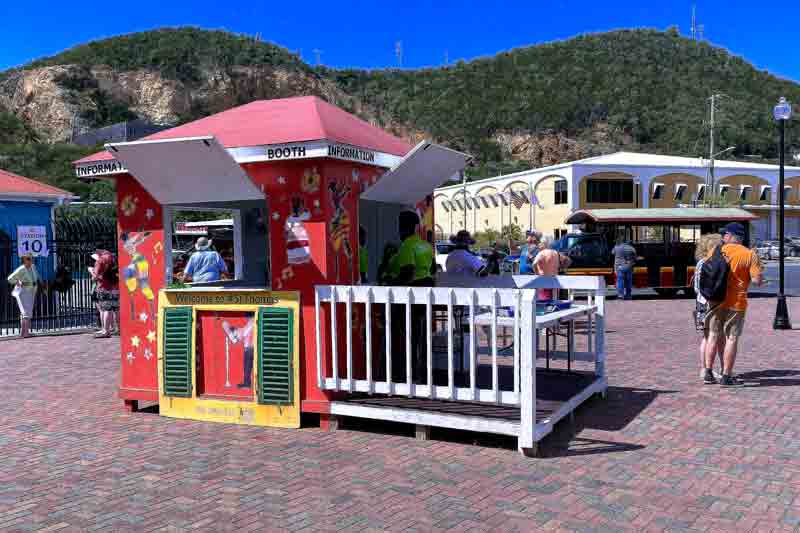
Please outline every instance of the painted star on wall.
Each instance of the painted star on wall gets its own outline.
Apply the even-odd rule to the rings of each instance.
[[[148,314],[146,312],[142,312],[139,316],[139,320],[142,322],[146,322],[148,318]]]
[[[149,220],[150,220],[155,217],[155,213],[153,209],[149,208],[150,209],[147,209],[145,213],[145,217]]]
[[[281,176],[280,175],[277,179],[278,184],[280,184],[282,185],[287,183],[287,179],[285,177]]]
[[[138,336],[133,336],[131,339],[131,345],[134,347],[139,347],[141,340]]]
[[[146,337],[148,341],[152,343],[156,341],[156,332],[153,330],[148,331],[148,332]]]
[[[145,348],[144,352],[143,354],[146,360],[150,360],[152,357],[153,356],[152,351],[150,348]]]
[[[274,212],[272,216],[273,219],[275,220],[279,220],[280,216],[281,215],[277,212]]]
[[[128,351],[126,355],[126,358],[129,364],[132,364],[135,359],[135,356],[133,352],[132,351]]]

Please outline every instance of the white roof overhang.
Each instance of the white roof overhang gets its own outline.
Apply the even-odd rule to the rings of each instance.
[[[361,195],[361,199],[412,206],[432,193],[437,187],[463,170],[471,158],[469,155],[426,141],[422,141],[416,146],[396,165],[388,171],[372,186]]]
[[[166,205],[211,202],[254,200],[264,199],[265,195],[250,179],[241,167],[213,136],[106,144],[106,148],[120,161],[144,188],[160,203]]]

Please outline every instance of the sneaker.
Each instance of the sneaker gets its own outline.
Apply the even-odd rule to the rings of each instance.
[[[732,376],[723,375],[719,381],[719,385],[723,387],[744,387],[744,382]]]
[[[702,379],[704,384],[717,384],[718,382],[714,375],[713,371],[710,369],[704,369]]]
[[[102,331],[99,331],[94,334],[94,338],[107,338],[111,336],[110,333],[106,332],[101,330]]]
[[[721,379],[722,375],[721,373],[716,371],[717,370],[712,370],[712,374],[716,380],[717,380]],[[705,369],[701,368],[699,372],[699,376],[701,380],[705,377]]]

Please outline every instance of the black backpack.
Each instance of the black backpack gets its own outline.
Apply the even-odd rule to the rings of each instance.
[[[705,260],[699,273],[699,292],[710,302],[720,302],[724,300],[726,295],[727,283],[730,266],[721,251],[723,245],[719,244],[715,249],[711,257]]]

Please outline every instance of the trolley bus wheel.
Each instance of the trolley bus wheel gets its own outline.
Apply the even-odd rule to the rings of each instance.
[[[674,297],[677,293],[677,289],[671,288],[654,288],[654,290],[659,296],[668,297]]]

